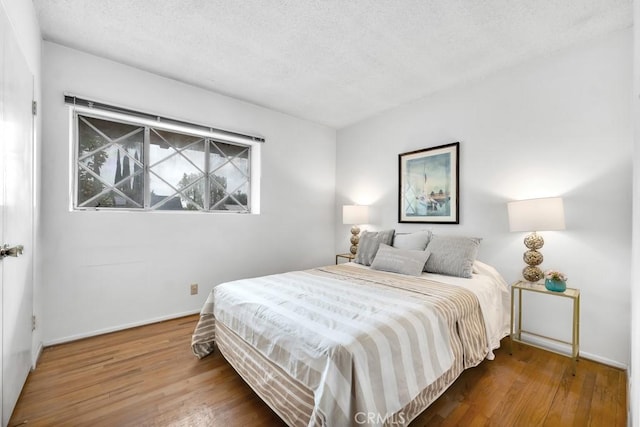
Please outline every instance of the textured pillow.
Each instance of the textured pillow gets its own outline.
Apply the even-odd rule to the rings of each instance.
[[[424,269],[428,272],[467,278],[471,278],[472,274],[473,264],[476,258],[480,244],[481,238],[457,236],[443,236],[433,235],[426,249],[431,254],[427,261]]]
[[[364,231],[361,233],[356,256],[353,262],[368,266],[372,263],[376,255],[380,243],[391,245],[394,234],[394,229],[386,230],[375,232]]]
[[[424,230],[416,232],[407,234],[395,234],[393,242],[393,247],[400,249],[413,250],[424,250],[429,242],[432,235],[431,231],[427,230]]]
[[[430,254],[427,250],[406,250],[394,248],[385,244],[380,244],[376,255],[371,265],[372,269],[385,271],[415,276],[420,276]]]

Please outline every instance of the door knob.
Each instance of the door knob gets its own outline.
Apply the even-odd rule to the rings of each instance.
[[[23,254],[23,249],[25,248],[21,245],[17,245],[13,247],[9,247],[9,245],[5,244],[4,246],[0,247],[0,259],[3,258],[10,256],[13,257],[18,257],[18,256]]]

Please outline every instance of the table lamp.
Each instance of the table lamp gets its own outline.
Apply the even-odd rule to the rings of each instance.
[[[545,277],[542,271],[538,266],[543,262],[543,255],[537,250],[543,247],[544,241],[541,235],[537,234],[538,231],[546,231],[561,230],[565,229],[565,223],[563,201],[561,197],[554,197],[550,198],[541,198],[508,202],[508,206],[509,228],[511,232],[525,231],[533,233],[527,235],[524,240],[524,244],[528,249],[523,256],[523,260],[527,265],[523,270],[523,277],[530,282],[535,282]]]
[[[351,254],[355,255],[357,251],[357,247],[359,240],[359,236],[360,230],[359,225],[369,223],[369,215],[368,206],[360,205],[343,205],[343,224],[347,224],[352,225],[351,230],[352,235],[350,239],[351,245],[350,250]]]

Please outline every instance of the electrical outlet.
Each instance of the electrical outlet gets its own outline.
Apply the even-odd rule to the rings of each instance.
[[[198,284],[191,284],[190,287],[190,294],[193,295],[197,295],[198,293]]]

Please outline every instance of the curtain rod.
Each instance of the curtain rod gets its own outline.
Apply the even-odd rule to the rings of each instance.
[[[112,112],[125,114],[141,118],[153,120],[161,123],[177,125],[190,127],[205,131],[214,132],[233,137],[246,138],[253,142],[265,143],[265,139],[262,137],[244,134],[202,125],[166,117],[156,115],[116,106],[96,101],[90,100],[73,95],[65,94],[64,99],[65,103],[71,105],[98,109]]]

